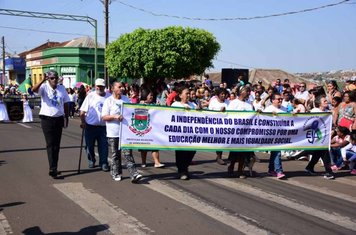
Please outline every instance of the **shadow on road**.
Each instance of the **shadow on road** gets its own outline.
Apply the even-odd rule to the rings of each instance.
[[[20,205],[25,204],[25,202],[14,202],[10,203],[2,204],[0,206],[0,211],[4,210],[3,209],[3,208],[8,207],[10,207]]]
[[[87,174],[95,172],[101,171],[101,168],[97,167],[99,168],[91,169],[86,169],[80,170],[79,174],[78,171],[79,170],[70,170],[60,171],[60,175],[58,175],[56,179],[64,179],[72,176],[76,176],[80,174]],[[68,174],[63,174],[63,173],[67,173]]]
[[[79,234],[88,235],[94,235],[101,231],[108,230],[109,226],[105,224],[99,224],[101,225],[89,226],[81,229],[77,232],[59,232],[47,233],[43,233],[40,227],[36,226],[28,228],[22,231],[23,234],[28,235],[81,235]]]
[[[0,160],[0,166],[5,165],[3,164],[7,164],[7,162],[3,160]]]
[[[44,151],[47,149],[43,147],[44,148],[35,148],[19,149],[15,149],[5,150],[1,150],[0,153],[3,153],[18,152],[35,151]],[[76,149],[81,147],[79,146],[66,146],[64,147],[59,148],[61,149]]]

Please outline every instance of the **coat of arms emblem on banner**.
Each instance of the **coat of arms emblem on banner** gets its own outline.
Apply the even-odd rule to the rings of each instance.
[[[151,131],[152,127],[150,125],[150,114],[148,113],[148,109],[145,109],[139,108],[134,110],[134,113],[132,113],[131,124],[131,126],[129,126],[129,129],[134,133],[139,136],[143,136],[144,135]]]

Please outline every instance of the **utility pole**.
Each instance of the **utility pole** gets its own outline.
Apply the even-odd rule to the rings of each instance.
[[[105,51],[107,47],[107,46],[109,43],[109,21],[108,23],[109,17],[109,4],[112,2],[109,0],[103,0],[100,2],[104,3],[104,9],[105,27]],[[105,61],[104,62],[104,78],[107,84],[107,87],[109,87],[109,77]]]
[[[5,73],[5,39],[3,35],[2,38],[2,76],[0,84],[4,84],[5,85],[6,76]]]

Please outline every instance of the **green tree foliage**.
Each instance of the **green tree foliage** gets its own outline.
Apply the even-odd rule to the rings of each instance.
[[[143,78],[147,82],[153,82],[158,79],[167,78],[179,79],[190,75],[203,73],[207,68],[212,67],[212,60],[220,49],[220,45],[211,33],[201,29],[177,27],[169,27],[164,29],[148,30],[140,28],[131,33],[125,34],[109,45],[106,50],[106,63],[110,76],[117,77]]]

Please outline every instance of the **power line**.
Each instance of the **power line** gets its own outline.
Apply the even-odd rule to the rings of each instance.
[[[31,31],[45,33],[56,34],[69,35],[86,36],[87,36],[87,35],[75,33],[71,33],[59,32],[51,31],[39,30],[27,28],[10,27],[6,26],[0,26],[0,28],[12,29],[16,30],[25,31]]]
[[[229,64],[232,65],[236,65],[242,67],[255,69],[256,68],[251,66],[239,64],[234,62],[224,60],[216,59],[214,60],[216,61]]]
[[[247,17],[243,17],[221,18],[207,18],[189,17],[183,16],[171,15],[160,13],[158,13],[141,8],[137,7],[121,1],[119,0],[115,0],[119,3],[123,5],[133,9],[136,10],[159,17],[164,17],[180,19],[184,20],[201,21],[239,21],[237,20],[245,21],[250,20],[261,19],[291,15],[309,12],[319,10],[326,8],[337,6],[339,5],[348,3],[351,0],[344,0],[336,3],[324,5],[317,7],[304,9],[302,10],[279,13],[267,15],[257,16]]]
[[[86,34],[70,33],[61,32],[55,31],[36,30],[37,29],[23,28],[16,27],[2,26],[0,24],[0,28],[10,29],[24,31],[30,31],[44,33],[54,34],[65,35],[83,36],[89,36]],[[97,37],[104,38],[104,36],[103,36],[99,36]],[[118,38],[109,37],[112,39],[116,39]]]

